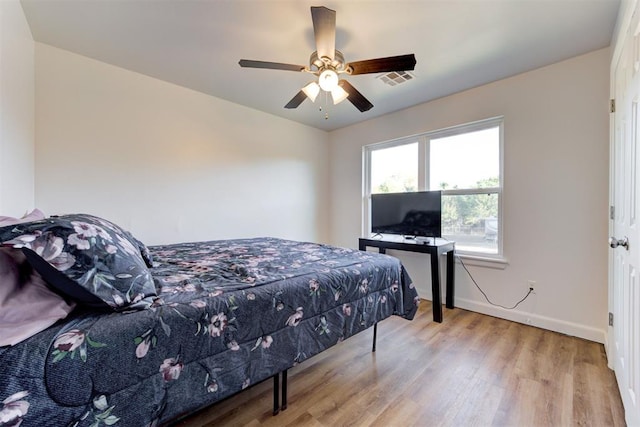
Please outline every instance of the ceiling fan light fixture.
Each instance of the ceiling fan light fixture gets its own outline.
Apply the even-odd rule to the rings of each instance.
[[[348,98],[349,94],[349,93],[344,90],[343,88],[338,85],[331,92],[332,97],[333,101],[333,104],[336,105]]]
[[[315,82],[311,82],[302,88],[302,90],[309,99],[314,103],[320,91],[320,86]]]
[[[324,91],[331,92],[338,86],[338,76],[336,72],[330,69],[325,69],[320,73],[319,78],[319,82],[318,80],[319,85]]]

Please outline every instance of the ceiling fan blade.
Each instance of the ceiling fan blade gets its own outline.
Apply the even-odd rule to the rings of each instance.
[[[351,70],[349,74],[353,75],[373,73],[399,71],[414,70],[416,63],[415,54],[408,54],[397,56],[389,57],[358,61],[349,63],[344,67]]]
[[[374,105],[367,99],[356,89],[349,82],[345,80],[340,80],[338,84],[349,94],[348,99],[360,112],[364,112],[370,110]]]
[[[238,62],[241,67],[254,68],[273,69],[277,70],[298,71],[298,72],[302,71],[307,67],[299,65],[280,63],[263,61],[252,60],[242,59]]]
[[[317,54],[319,58],[327,57],[333,60],[335,56],[336,15],[335,11],[322,6],[323,7],[311,7],[311,11],[313,23]]]
[[[301,89],[285,106],[285,108],[290,109],[294,109],[298,107],[307,97],[307,96]]]

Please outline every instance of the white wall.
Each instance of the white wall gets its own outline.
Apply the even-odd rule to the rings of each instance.
[[[21,216],[34,207],[34,43],[20,3],[16,0],[1,0],[0,5],[0,215]]]
[[[86,212],[107,218],[129,229],[146,244],[154,244],[269,235],[303,240],[324,241],[328,240],[328,134],[318,130],[36,42],[36,201],[47,214]]]
[[[528,291],[527,280],[537,280],[536,293],[513,312],[489,306],[458,264],[456,271],[456,306],[462,307],[603,342],[607,326],[607,249],[608,179],[608,87],[609,49],[603,49],[565,61],[330,133],[331,151],[332,243],[355,248],[361,232],[362,169],[362,149],[364,145],[501,115],[504,115],[504,253],[509,263],[505,269],[471,266],[472,274],[494,302],[510,307]],[[405,263],[422,296],[431,299],[428,260],[419,255],[395,252]]]

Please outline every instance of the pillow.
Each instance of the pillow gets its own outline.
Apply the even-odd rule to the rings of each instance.
[[[44,219],[45,217],[43,212],[36,208],[31,212],[27,214],[20,219],[6,216],[0,216],[0,227],[18,224],[28,222]]]
[[[45,214],[40,210],[36,208],[31,212],[21,218],[17,218],[5,216],[0,216],[0,227],[14,225],[44,219],[46,218]],[[148,267],[153,267],[153,259],[151,254],[146,245],[134,237],[130,233],[126,232],[129,238],[133,240],[140,251],[142,257]]]
[[[0,346],[14,345],[47,328],[59,320],[64,318],[72,311],[75,306],[74,302],[68,303],[59,295],[49,289],[40,275],[30,265],[21,251],[14,248],[0,247]]]
[[[153,280],[139,249],[137,241],[129,232],[106,220],[88,214],[73,214],[54,217],[13,226],[0,228],[0,243],[22,249],[29,262],[42,276],[48,284],[64,295],[92,308],[118,310],[147,308],[157,294]]]
[[[147,267],[153,267],[154,263],[152,255],[150,251],[146,245],[142,242],[137,239],[132,235],[129,232],[129,236],[136,245],[139,250],[142,257]]]

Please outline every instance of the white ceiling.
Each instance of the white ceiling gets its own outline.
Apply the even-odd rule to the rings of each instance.
[[[344,0],[318,2],[296,0],[22,0],[22,5],[35,40],[118,66],[324,130],[332,130],[497,80],[610,45],[620,0],[378,0],[366,1]],[[237,64],[240,58],[307,65],[311,52],[315,50],[310,6],[325,6],[337,12],[336,48],[344,53],[346,62],[412,53],[416,55],[415,79],[394,87],[385,85],[376,74],[349,76],[348,80],[375,105],[369,112],[361,113],[347,101],[336,106],[328,105],[319,111],[321,96],[313,103],[306,99],[295,111],[282,108],[313,76],[299,72],[242,68]]]

